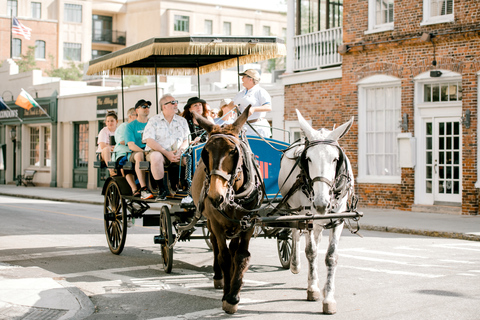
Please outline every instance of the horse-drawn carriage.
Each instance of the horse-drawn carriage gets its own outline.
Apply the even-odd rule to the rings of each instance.
[[[189,149],[185,156],[191,157],[195,170],[190,190],[190,172],[176,180],[168,198],[161,202],[160,214],[145,214],[154,200],[142,200],[133,196],[131,189],[123,176],[115,176],[107,179],[102,191],[105,196],[104,209],[105,232],[111,252],[117,254],[122,252],[126,239],[128,219],[143,218],[143,225],[160,225],[160,234],[153,239],[160,244],[165,271],[169,273],[172,269],[174,244],[178,241],[200,238],[206,239],[214,252],[214,287],[224,289],[223,308],[227,313],[236,313],[243,274],[248,266],[248,245],[255,229],[263,231],[263,235],[277,238],[279,256],[282,266],[298,273],[298,239],[302,230],[308,233],[307,242],[309,253],[309,283],[307,291],[309,300],[317,300],[321,296],[316,275],[316,243],[323,228],[332,228],[333,234],[326,261],[329,270],[325,288],[324,313],[335,313],[336,309],[333,297],[333,279],[336,263],[336,248],[345,219],[357,221],[363,215],[356,210],[356,199],[353,192],[353,177],[349,161],[337,141],[352,125],[353,119],[334,130],[314,131],[298,112],[300,124],[306,138],[292,144],[276,140],[244,136],[242,128],[247,122],[248,108],[233,124],[219,127],[196,115],[198,123],[210,134],[206,144]],[[124,73],[145,74],[171,74],[198,75],[200,84],[200,74],[236,66],[238,71],[239,65],[282,56],[285,51],[282,41],[274,37],[246,38],[201,36],[176,38],[152,39],[91,61],[88,72],[92,74],[107,70],[123,77]],[[182,197],[192,193],[194,203],[182,203]],[[194,234],[195,227],[202,227],[203,236]],[[143,162],[139,165],[148,170],[149,162]],[[265,162],[269,165],[266,175]]]

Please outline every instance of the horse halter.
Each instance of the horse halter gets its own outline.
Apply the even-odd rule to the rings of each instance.
[[[333,140],[318,140],[310,141],[306,140],[305,144],[305,148],[301,155],[299,166],[304,172],[304,178],[308,189],[310,193],[313,192],[313,184],[316,182],[323,182],[329,186],[333,193],[338,193],[339,189],[343,188],[344,183],[338,186],[339,182],[342,177],[341,173],[342,167],[345,161],[345,156],[344,152],[339,145],[337,141]],[[307,158],[306,157],[307,150],[311,147],[317,146],[321,144],[333,146],[337,148],[339,152],[339,159],[337,160],[334,180],[332,181],[322,176],[318,176],[313,178],[310,177]]]
[[[235,145],[235,150],[237,155],[236,162],[234,166],[235,168],[232,173],[226,174],[218,169],[212,169],[210,172],[209,166],[209,162],[208,153],[206,150],[206,144],[201,153],[201,157],[205,165],[206,178],[209,182],[211,175],[215,175],[219,176],[228,182],[229,187],[233,186],[236,179],[241,170],[242,162],[241,156],[242,158],[241,148],[239,147],[240,141],[235,137],[230,135],[222,134],[215,134],[208,138],[207,143],[212,143],[214,140],[222,138],[227,139]]]

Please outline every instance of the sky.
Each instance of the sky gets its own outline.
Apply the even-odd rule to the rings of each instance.
[[[261,10],[270,10],[276,7],[280,11],[286,11],[286,0],[243,0],[239,1],[225,0],[196,0],[199,2],[229,6],[237,6],[247,8],[253,8]]]

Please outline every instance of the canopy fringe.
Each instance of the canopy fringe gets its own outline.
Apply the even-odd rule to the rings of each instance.
[[[108,70],[113,75],[121,75],[120,66],[124,66],[123,70],[125,75],[155,75],[155,68],[128,68],[126,65],[153,55],[228,55],[235,56],[230,59],[225,60],[208,65],[202,66],[199,69],[200,74],[203,74],[236,66],[238,55],[240,65],[286,56],[286,49],[284,44],[274,43],[219,43],[211,42],[209,43],[152,43],[146,46],[106,60],[90,65],[87,72],[87,75],[99,74]],[[165,75],[197,75],[197,67],[194,68],[157,68],[157,73]]]

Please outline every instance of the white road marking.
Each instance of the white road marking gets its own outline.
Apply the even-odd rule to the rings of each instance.
[[[436,278],[443,277],[446,275],[438,275],[419,273],[400,271],[387,270],[385,269],[371,268],[357,267],[351,266],[339,265],[340,268],[344,268],[360,270],[373,272],[378,273],[382,273],[400,275],[419,277],[426,278]]]
[[[431,267],[444,268],[448,268],[449,266],[438,265],[428,264],[419,264],[408,262],[392,260],[383,259],[367,257],[350,255],[346,254],[340,254],[341,257],[343,257],[360,260],[378,262],[384,263],[388,263],[400,265],[405,265],[421,267]]]
[[[438,261],[450,263],[465,264],[474,264],[476,263],[472,261],[458,260],[454,260],[442,259]]]
[[[21,254],[9,256],[5,256],[1,257],[2,261],[8,261],[27,260],[45,258],[49,258],[62,256],[83,255],[102,253],[108,252],[110,250],[106,249],[87,249],[73,250],[63,251],[47,252],[39,253],[25,254]]]
[[[353,252],[366,253],[377,254],[383,256],[387,256],[404,257],[413,258],[428,259],[428,257],[424,256],[412,255],[383,251],[372,250],[361,248],[356,248],[350,249],[346,248],[348,249],[339,249],[339,252]]]

